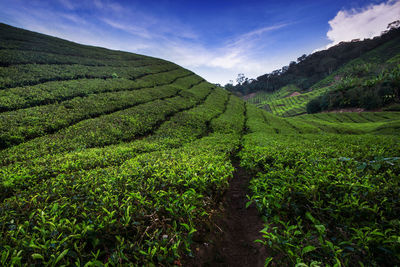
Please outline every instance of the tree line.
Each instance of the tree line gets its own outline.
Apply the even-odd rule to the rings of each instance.
[[[389,24],[388,29],[379,36],[361,41],[357,39],[347,42],[342,42],[326,50],[319,51],[308,55],[304,54],[295,61],[290,62],[290,64],[281,68],[260,76],[255,79],[246,78],[243,74],[239,74],[236,80],[237,84],[233,86],[233,81],[225,85],[226,89],[239,95],[244,95],[259,91],[273,92],[288,84],[294,84],[301,90],[307,90],[314,84],[332,73],[346,63],[400,35],[400,20]]]

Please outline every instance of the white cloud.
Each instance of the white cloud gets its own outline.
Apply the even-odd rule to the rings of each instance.
[[[360,39],[369,38],[380,35],[382,31],[386,30],[387,25],[391,22],[400,19],[400,0],[391,0],[380,4],[370,5],[363,9],[341,10],[337,14],[333,19],[329,21],[330,29],[327,33],[327,36],[331,42],[327,47],[337,44],[342,41],[350,41],[353,39]]]
[[[273,69],[278,68],[289,61],[286,57],[282,57],[278,60],[264,57],[264,52],[259,51],[260,43],[266,39],[261,39],[261,35],[284,27],[288,24],[281,24],[259,28],[232,38],[221,45],[212,49],[206,47],[193,41],[179,40],[171,40],[165,39],[162,44],[156,43],[148,50],[145,50],[145,54],[151,52],[152,56],[160,57],[177,63],[196,72],[200,75],[204,75],[205,78],[211,82],[224,84],[231,80],[233,80],[238,73],[245,73],[246,76],[254,78]]]
[[[13,18],[13,25],[85,44],[99,46],[138,53],[169,60],[198,73],[211,82],[225,84],[239,73],[244,73],[248,77],[256,77],[266,72],[281,66],[289,61],[287,57],[280,55],[278,60],[266,55],[263,49],[270,33],[286,26],[288,24],[279,24],[260,27],[245,33],[229,37],[223,42],[210,45],[204,42],[203,38],[195,29],[174,17],[156,17],[151,14],[136,9],[132,6],[121,6],[111,0],[82,0],[79,5],[73,5],[71,0],[59,0],[63,5],[63,11],[52,9],[45,5],[35,7],[27,5],[22,9],[7,8],[5,3],[3,9],[0,13],[5,13]],[[77,16],[77,11],[95,7],[95,17],[91,15]],[[122,34],[114,29],[126,32],[126,34]]]

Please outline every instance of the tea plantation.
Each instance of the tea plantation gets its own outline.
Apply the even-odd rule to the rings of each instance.
[[[323,78],[315,81],[305,88],[301,89],[294,84],[290,83],[272,92],[259,91],[249,95],[247,102],[255,104],[278,116],[289,117],[309,113],[315,113],[323,111],[332,111],[351,108],[357,108],[371,111],[380,109],[398,111],[400,99],[399,94],[400,70],[400,29],[393,29],[387,33],[374,39],[376,41],[382,39],[382,43],[374,48],[367,52],[362,52],[362,46],[369,42],[375,42],[370,40],[358,42],[343,43],[342,46],[351,45],[357,46],[351,51],[359,51],[357,57],[340,66],[334,71],[327,72]],[[334,59],[329,55],[319,60],[321,66],[325,63]],[[336,49],[341,49],[341,44],[321,52],[332,53]],[[347,57],[338,52],[337,57],[343,59]],[[312,65],[303,66],[302,70],[308,70]],[[315,73],[311,71],[309,75],[311,80]],[[314,52],[309,58],[319,54]],[[296,81],[302,82],[302,78]]]
[[[167,61],[135,54],[82,45],[0,24],[0,266],[158,266],[185,265],[185,257],[197,257],[193,247],[195,234],[210,225],[233,176],[237,158],[251,177],[247,205],[256,205],[265,226],[257,242],[266,246],[268,253],[266,264],[290,266],[384,266],[400,264],[400,112],[377,112],[303,115],[291,118],[278,117],[243,101],[222,88],[209,83],[192,72]]]

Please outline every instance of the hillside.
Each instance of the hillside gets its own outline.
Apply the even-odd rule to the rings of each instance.
[[[362,41],[357,41],[339,44],[327,50],[320,51],[303,58],[275,75],[270,74],[258,77],[254,82],[236,86],[239,91],[241,87],[251,92],[259,90],[247,100],[280,116],[291,116],[308,113],[349,108],[357,108],[365,110],[374,110],[400,103],[398,87],[399,81],[400,29],[394,28],[393,29],[379,37]],[[337,62],[328,69],[320,65],[324,62]],[[295,96],[290,94],[295,92]]]
[[[0,23],[0,266],[182,266],[226,265],[231,266],[263,266],[266,261],[276,265],[321,264],[348,266],[360,263],[378,265],[400,264],[399,178],[400,172],[400,112],[368,112],[360,114],[317,114],[286,118],[278,117],[242,100],[224,89],[211,84],[192,72],[170,62],[136,54],[82,45]]]

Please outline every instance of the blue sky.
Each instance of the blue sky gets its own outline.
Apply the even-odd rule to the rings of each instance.
[[[218,1],[164,0],[142,1],[108,0],[0,0],[0,21],[15,26],[63,38],[80,43],[133,52],[158,57],[172,61],[194,71],[211,82],[224,84],[235,79],[238,73],[243,73],[248,77],[253,78],[281,67],[303,54],[308,54],[343,41],[374,36],[383,31],[388,23],[400,17],[400,0],[373,1],[361,0],[346,0],[333,1],[329,0],[271,1]]]

